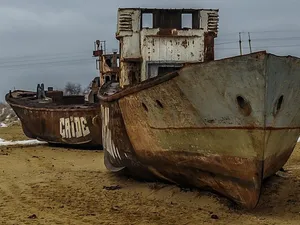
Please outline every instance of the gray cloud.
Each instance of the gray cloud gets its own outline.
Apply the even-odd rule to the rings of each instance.
[[[36,84],[40,82],[62,89],[67,80],[87,85],[91,79],[97,75],[95,68],[95,61],[92,57],[93,43],[96,39],[107,40],[108,50],[119,47],[115,39],[117,12],[117,7],[136,7],[205,8],[220,8],[220,29],[219,36],[216,41],[216,57],[220,58],[239,54],[238,43],[238,31],[251,32],[253,49],[258,50],[266,49],[273,53],[283,55],[290,54],[300,56],[300,29],[298,11],[300,4],[297,0],[284,1],[280,0],[206,0],[202,1],[194,0],[174,0],[170,1],[160,0],[129,0],[125,1],[121,0],[104,1],[94,0],[50,0],[0,0],[0,48],[1,52],[0,61],[0,74],[1,78],[0,87],[0,101],[8,90],[14,88],[35,89]],[[243,45],[245,54],[249,51],[247,44],[247,33],[243,33]],[[276,32],[264,32],[266,31],[278,31]],[[282,39],[287,36],[287,40]],[[277,40],[273,38],[282,38]]]

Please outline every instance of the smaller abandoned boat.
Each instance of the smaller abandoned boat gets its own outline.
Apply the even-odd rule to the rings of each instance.
[[[86,96],[82,95],[64,95],[62,91],[53,90],[50,86],[46,92],[43,84],[38,85],[36,92],[20,90],[10,91],[5,97],[6,101],[13,109],[19,118],[21,122],[24,133],[27,137],[47,142],[51,144],[75,145],[81,147],[98,147],[102,148],[101,129],[101,120],[99,117],[100,106],[97,97],[97,93],[100,86],[100,80],[97,76],[91,83],[89,92]]]

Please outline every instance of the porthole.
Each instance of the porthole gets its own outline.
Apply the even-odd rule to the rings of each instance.
[[[281,95],[277,102],[276,108],[278,112],[280,110],[283,102],[283,95]]]
[[[143,106],[144,110],[148,112],[148,110],[147,106],[143,103],[142,104],[142,108]]]
[[[158,100],[156,100],[157,105],[161,108],[163,108],[163,104]]]
[[[245,108],[246,104],[245,99],[241,96],[237,96],[237,102],[240,108],[243,109]]]
[[[283,101],[284,101],[284,97],[282,94],[277,100],[275,103],[274,108],[274,113],[273,111],[274,116],[276,116],[282,107]]]
[[[236,99],[238,106],[240,112],[245,116],[249,116],[251,114],[252,110],[250,103],[243,97],[239,95],[236,98]]]

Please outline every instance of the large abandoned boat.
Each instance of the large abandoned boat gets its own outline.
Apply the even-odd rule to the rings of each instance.
[[[5,97],[7,102],[13,109],[21,122],[24,133],[27,137],[47,142],[53,144],[73,145],[91,147],[102,147],[101,132],[101,122],[99,106],[99,101],[97,97],[97,93],[100,86],[100,80],[97,76],[91,83],[90,89],[86,101],[84,95],[64,95],[63,91],[56,91],[51,87],[44,91],[44,84],[38,85],[36,92],[20,90],[10,91]]]
[[[112,171],[128,171],[136,175],[147,178],[155,177],[179,184],[211,189],[220,193],[248,208],[254,208],[258,202],[263,180],[276,172],[286,163],[296,144],[300,131],[300,116],[298,103],[300,99],[300,59],[292,56],[283,57],[261,52],[218,60],[214,60],[214,40],[218,31],[218,10],[192,9],[131,9],[127,8],[118,10],[118,28],[117,37],[120,42],[120,63],[119,82],[111,82],[102,86],[98,95],[101,100],[103,146],[105,151],[105,166]],[[185,16],[190,16],[192,22],[188,28],[182,26]],[[150,27],[146,28],[144,24],[146,16],[151,18]]]

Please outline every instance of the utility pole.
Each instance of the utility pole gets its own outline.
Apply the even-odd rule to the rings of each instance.
[[[251,41],[250,32],[248,32],[249,44],[250,53],[252,53]]]
[[[242,41],[241,32],[239,32],[239,45],[240,51],[240,55],[242,55]]]

